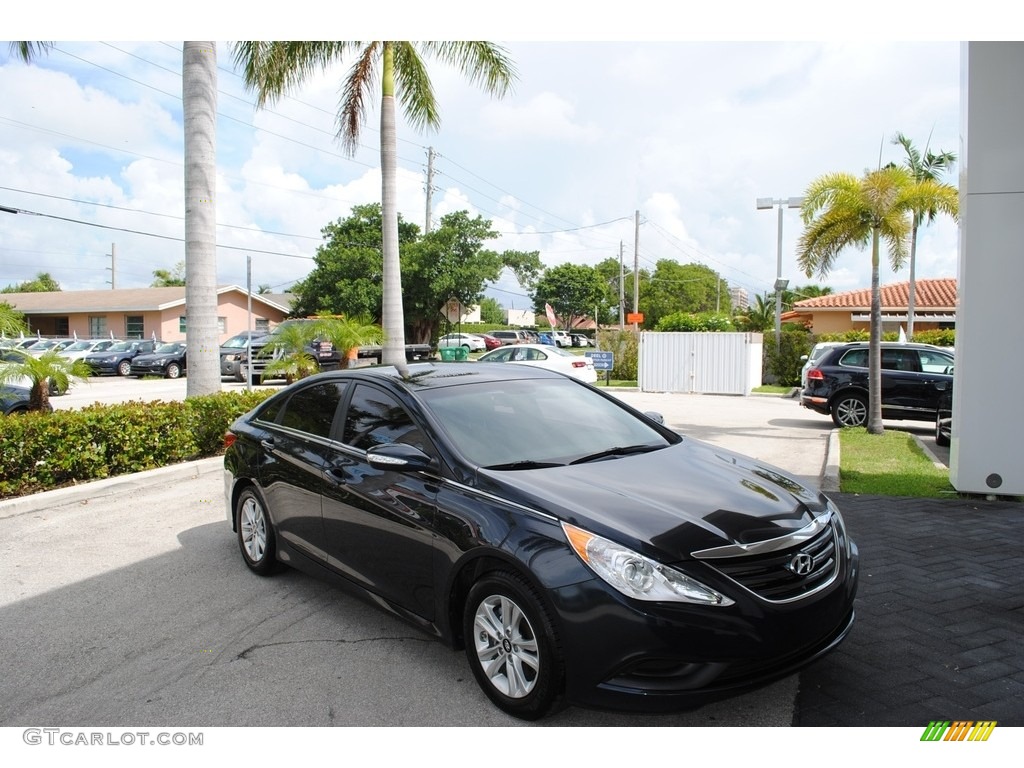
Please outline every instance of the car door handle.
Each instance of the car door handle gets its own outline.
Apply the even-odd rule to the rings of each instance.
[[[273,440],[268,439],[260,440],[260,444],[263,449],[269,453],[273,453],[275,450],[275,445]]]

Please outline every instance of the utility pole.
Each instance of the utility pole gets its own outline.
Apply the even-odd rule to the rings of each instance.
[[[116,289],[116,243],[111,243],[111,253],[109,255],[111,259],[111,266],[108,268],[111,272],[111,278],[110,282],[112,290]]]
[[[625,298],[624,291],[624,274],[623,251],[623,241],[620,239],[620,251],[619,255],[620,259],[619,288],[619,319],[620,331],[624,330],[624,302]]]
[[[639,312],[639,284],[638,263],[639,241],[639,211],[635,210],[635,232],[634,255],[634,287],[633,310],[634,314]],[[638,330],[638,323],[634,322],[633,327],[634,332]]]
[[[426,194],[426,207],[425,224],[424,233],[430,233],[432,224],[432,194],[434,187],[433,181],[434,175],[434,171],[433,162],[435,154],[433,147],[427,147],[427,156],[428,160],[427,165]]]

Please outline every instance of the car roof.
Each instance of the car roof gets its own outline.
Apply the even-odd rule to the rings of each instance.
[[[565,380],[565,376],[555,372],[532,366],[511,366],[503,364],[468,362],[429,362],[413,363],[406,366],[409,376],[405,380],[394,366],[374,366],[325,372],[306,378],[301,381],[336,379],[372,381],[392,384],[408,390],[434,389],[473,383],[502,383],[514,379],[546,379]]]

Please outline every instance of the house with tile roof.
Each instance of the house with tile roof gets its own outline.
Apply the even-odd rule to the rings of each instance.
[[[25,315],[31,335],[66,338],[74,336],[81,338],[117,337],[122,339],[155,338],[165,341],[186,341],[185,286],[0,294],[0,302],[5,302]],[[217,288],[219,334],[222,341],[249,328],[249,295],[245,289],[234,284]],[[252,294],[252,327],[256,330],[269,330],[287,317],[290,307],[275,296]]]
[[[791,310],[782,314],[782,322],[803,323],[815,334],[840,333],[852,330],[870,331],[871,289],[863,289],[812,298],[794,302]],[[915,285],[914,331],[955,328],[957,301],[957,280],[953,278],[917,279]],[[907,325],[909,281],[880,286],[883,332],[896,331]]]

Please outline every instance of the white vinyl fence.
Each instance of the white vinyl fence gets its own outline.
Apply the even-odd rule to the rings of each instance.
[[[761,384],[763,341],[761,333],[695,332],[641,332],[638,354],[638,384],[640,391],[746,395]]]

